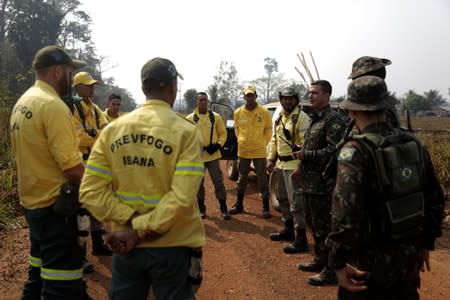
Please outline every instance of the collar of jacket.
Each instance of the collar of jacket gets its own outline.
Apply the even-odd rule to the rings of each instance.
[[[319,119],[325,115],[331,108],[329,104],[328,104],[318,112],[313,111],[310,115],[310,117],[312,120],[316,120]]]
[[[283,117],[288,118],[294,116],[295,114],[299,115],[300,113],[300,108],[301,107],[297,106],[287,115],[285,115],[285,111],[283,108],[280,114],[280,116],[285,116]]]
[[[161,106],[166,107],[170,109],[170,104],[163,100],[159,99],[151,98],[153,99],[147,99],[145,103],[144,102],[143,107],[146,106]]]

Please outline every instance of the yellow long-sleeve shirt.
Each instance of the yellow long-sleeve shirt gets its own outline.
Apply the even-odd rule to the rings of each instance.
[[[275,131],[271,139],[269,149],[268,159],[274,160],[278,157],[283,156],[281,157],[291,156],[292,149],[282,138],[291,144],[295,144],[299,145],[303,144],[305,132],[309,125],[310,119],[299,107],[296,107],[290,114],[286,116],[284,110],[280,111],[280,116],[275,125]],[[298,164],[299,160],[283,161],[277,159],[276,163],[276,167],[280,169],[291,170],[295,169]],[[284,135],[283,128],[289,131],[291,136],[291,140]]]
[[[110,116],[108,113],[108,108],[106,108],[103,112],[103,114],[108,122],[109,123],[113,122],[114,121],[118,118],[128,113],[126,112],[119,112],[117,117]]]
[[[198,247],[203,245],[205,241],[204,227],[200,218],[196,197],[199,186],[204,174],[203,160],[201,156],[201,139],[197,126],[171,110],[169,104],[160,100],[153,99],[147,101],[143,106],[109,124],[104,130],[92,149],[80,189],[80,201],[99,221],[112,221],[112,231],[122,231],[132,229],[126,223],[135,211],[142,215],[133,219],[132,228],[138,230],[152,230],[161,234],[158,239],[141,242],[137,247],[173,247],[177,246]]]
[[[244,105],[238,108],[234,113],[234,122],[235,132],[238,142],[238,156],[244,158],[265,158],[267,155],[266,147],[272,136],[272,120],[269,110],[258,104],[253,110],[248,110]]]
[[[212,124],[208,112],[205,114],[199,114],[197,107],[192,114],[187,116],[187,119],[194,121],[197,125],[200,131],[202,139],[202,143],[205,148],[207,146],[211,143],[212,144],[219,143],[222,147],[225,143],[227,138],[227,132],[223,121],[220,115],[212,111],[214,118],[214,127],[212,130],[212,139],[211,136],[211,130]],[[212,154],[205,151],[203,154],[203,158],[205,162],[207,162],[221,158],[221,154],[220,149]],[[195,115],[197,116],[198,120],[196,121]]]
[[[82,154],[88,154],[102,130],[108,123],[106,118],[103,113],[98,106],[89,99],[87,100],[82,100],[80,101],[83,111],[85,118],[84,124],[75,106],[73,114],[78,137],[79,141],[79,149]],[[95,137],[91,137],[85,130],[95,129],[97,131],[97,135]]]
[[[54,89],[44,81],[37,80],[33,86],[24,93],[14,106],[10,121],[10,132],[13,150],[18,172],[19,196],[21,205],[28,209],[33,209],[47,207],[54,203],[62,185],[67,181],[63,171],[72,168],[81,163],[75,129],[72,116],[69,108],[60,98]]]

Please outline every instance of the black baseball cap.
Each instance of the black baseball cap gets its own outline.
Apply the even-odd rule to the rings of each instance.
[[[159,81],[161,86],[171,81],[177,77],[183,79],[183,77],[177,70],[174,64],[170,60],[163,58],[157,57],[150,60],[142,67],[141,72],[141,83],[144,83],[145,80],[150,79],[157,81]]]
[[[72,65],[76,69],[86,66],[86,62],[84,61],[72,59],[68,53],[62,47],[51,45],[52,46],[47,46],[37,51],[33,60],[33,69],[37,70],[45,68],[56,65],[66,65],[64,64]]]

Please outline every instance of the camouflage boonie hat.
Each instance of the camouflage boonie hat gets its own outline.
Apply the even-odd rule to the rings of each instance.
[[[343,101],[340,105],[343,109],[358,111],[376,111],[381,109],[386,108],[385,101],[389,97],[388,92],[386,84],[384,80],[376,76],[371,76],[367,75],[358,78],[354,80],[349,84],[347,94],[347,99]]]
[[[349,79],[353,79],[360,76],[365,74],[382,68],[386,66],[391,64],[391,61],[387,59],[368,56],[364,56],[359,58],[353,63],[352,67],[352,71],[348,78]]]
[[[281,101],[281,97],[285,96],[286,97],[296,97],[294,98],[299,99],[299,94],[294,88],[290,87],[286,87],[279,91],[279,98]]]

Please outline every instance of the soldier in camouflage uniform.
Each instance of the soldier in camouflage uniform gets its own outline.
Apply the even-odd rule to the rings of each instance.
[[[302,263],[297,267],[303,271],[321,273],[308,277],[308,283],[312,285],[324,285],[337,283],[337,279],[333,270],[327,268],[327,260],[328,252],[324,243],[330,229],[331,193],[334,186],[333,180],[324,180],[321,175],[337,144],[342,139],[346,126],[345,121],[341,115],[331,109],[329,101],[332,92],[332,88],[329,82],[324,80],[319,80],[311,83],[309,94],[309,100],[313,112],[311,116],[311,122],[305,134],[305,139],[300,151],[294,152],[294,156],[301,161],[298,167],[294,170],[293,175],[294,179],[300,180],[299,184],[302,192],[306,222],[312,231],[314,239],[314,260],[309,263]]]
[[[368,56],[364,56],[359,58],[353,63],[352,67],[352,71],[348,78],[353,80],[365,75],[370,75],[379,77],[384,80],[386,77],[386,66],[391,64],[391,61],[387,59]],[[395,109],[396,100],[394,97],[390,96],[385,99],[386,110],[385,110],[387,121],[391,126],[395,128],[400,127],[400,122],[398,114],[396,108]]]
[[[444,196],[428,153],[416,138],[406,132],[393,128],[386,121],[384,110],[385,106],[384,99],[389,95],[384,80],[374,76],[364,76],[351,82],[348,88],[348,98],[342,104],[343,108],[348,109],[350,117],[354,120],[359,134],[348,139],[339,152],[338,159],[336,184],[333,195],[332,212],[332,229],[325,244],[330,248],[328,265],[336,271],[340,285],[337,299],[419,299],[417,288],[420,282],[419,274],[421,270],[430,269],[429,260],[429,250],[433,250],[435,238],[441,236],[441,223],[443,218]],[[383,138],[391,137],[399,132],[416,139],[414,149],[418,149],[414,158],[417,164],[415,179],[422,198],[419,211],[421,216],[416,224],[417,228],[413,233],[396,239],[392,238],[392,229],[394,225],[390,225],[393,212],[388,216],[385,204],[388,198],[386,193],[380,194],[378,188],[379,176],[376,170],[374,151],[363,145],[364,140],[357,140],[358,135],[365,138],[372,136]],[[416,215],[411,199],[407,198],[408,206],[399,206],[396,210],[407,210],[409,215]],[[403,177],[401,186],[408,184]],[[403,152],[397,155],[406,156]]]

